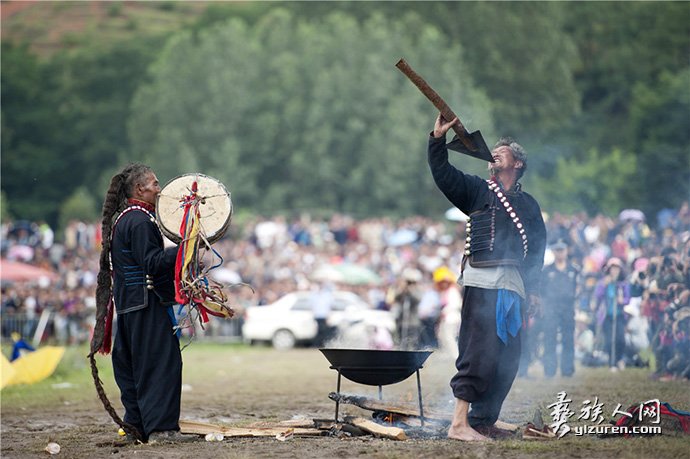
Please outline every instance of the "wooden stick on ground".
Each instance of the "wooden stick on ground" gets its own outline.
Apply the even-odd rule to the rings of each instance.
[[[341,403],[350,404],[372,411],[383,411],[402,415],[420,417],[419,405],[407,404],[394,404],[389,402],[367,397],[342,394],[331,392],[328,398]],[[424,418],[448,422],[452,421],[452,413],[437,411],[426,408],[424,410]]]
[[[314,420],[304,419],[292,419],[290,420],[276,421],[272,422],[268,421],[260,421],[252,423],[245,427],[252,428],[316,428]]]
[[[386,412],[409,417],[419,417],[419,406],[412,404],[394,404],[390,402],[362,396],[339,394],[331,392],[328,398],[341,403],[354,405],[367,410]],[[452,413],[430,409],[425,407],[424,412],[424,419],[444,423],[450,423],[452,420]],[[514,432],[520,428],[516,425],[505,422],[499,420],[495,423],[495,427]]]
[[[374,422],[358,417],[347,416],[343,419],[348,423],[351,424],[363,430],[372,434],[377,437],[381,437],[396,440],[406,440],[407,437],[403,429],[395,427],[391,427],[383,426]]]
[[[494,425],[494,427],[513,432],[516,432],[519,428],[519,426],[514,424],[505,422],[503,421],[497,420]]]
[[[180,432],[183,434],[192,434],[205,435],[209,433],[220,433],[227,437],[275,437],[276,435],[283,434],[290,428],[294,436],[318,436],[322,435],[322,431],[314,428],[297,428],[279,427],[251,428],[231,427],[195,421],[185,420],[179,420]]]

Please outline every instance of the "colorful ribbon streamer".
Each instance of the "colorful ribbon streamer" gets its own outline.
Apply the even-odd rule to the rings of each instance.
[[[195,310],[202,326],[209,321],[208,315],[231,319],[235,312],[226,305],[227,297],[223,291],[221,285],[209,280],[207,276],[208,272],[222,264],[222,257],[213,249],[205,236],[201,222],[200,205],[204,198],[198,195],[198,182],[194,181],[189,194],[180,200],[184,212],[180,227],[180,235],[182,239],[177,254],[175,270],[175,285],[176,301],[188,309],[186,317],[189,321],[195,320],[191,310]],[[221,260],[206,270],[202,262],[204,250],[209,250]],[[181,322],[178,327],[186,326]]]

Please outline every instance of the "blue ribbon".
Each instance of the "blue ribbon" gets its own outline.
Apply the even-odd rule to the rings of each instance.
[[[168,306],[167,311],[173,326],[174,331],[176,326],[177,327],[178,323],[176,319],[175,314],[173,307],[174,306]],[[181,339],[181,331],[178,327],[178,329],[176,329],[175,333],[179,340],[180,337]],[[182,305],[180,305],[180,310],[182,307]]]
[[[515,338],[522,325],[520,310],[520,296],[516,293],[510,290],[503,289],[499,289],[496,304],[496,321],[497,335],[502,342],[507,345],[508,337],[508,333]]]

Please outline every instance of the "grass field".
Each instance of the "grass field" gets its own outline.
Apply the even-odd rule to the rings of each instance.
[[[197,442],[181,445],[141,445],[118,449],[108,445],[116,436],[116,428],[97,398],[85,356],[86,347],[68,349],[55,374],[48,379],[31,386],[11,386],[1,392],[1,423],[2,457],[37,457],[49,441],[57,441],[62,447],[61,457],[131,457],[135,452],[138,457],[365,457],[385,458],[404,457],[524,457],[539,456],[558,457],[631,457],[686,458],[690,447],[690,437],[657,436],[633,439],[567,435],[560,440],[534,443],[520,440],[500,441],[482,445],[459,443],[441,437],[409,440],[402,442],[362,437],[345,440],[325,437],[297,438],[284,442],[266,438],[230,439],[220,443]],[[182,418],[239,426],[261,421],[275,421],[301,417],[309,419],[333,417],[334,404],[326,396],[335,389],[336,375],[318,349],[307,349],[279,352],[264,347],[195,343],[183,352],[184,366],[182,406]],[[539,377],[541,368],[537,364],[531,368],[530,379],[517,379],[504,406],[502,420],[523,424],[530,419],[538,406],[544,408],[544,421],[553,422],[545,405],[555,403],[558,391],[565,391],[572,400],[570,409],[576,413],[569,421],[575,427],[583,401],[596,397],[604,404],[603,413],[608,419],[619,402],[623,408],[651,399],[667,401],[679,409],[690,410],[690,386],[687,381],[657,382],[649,379],[647,370],[632,369],[617,373],[602,369],[579,368],[575,378],[544,380]],[[450,410],[453,402],[447,383],[453,372],[452,360],[435,352],[421,371],[425,406]],[[384,400],[410,401],[416,398],[416,381],[410,378],[402,383],[384,387]],[[99,357],[100,374],[110,398],[122,414],[108,357]],[[378,389],[344,380],[341,391],[375,397]],[[370,412],[343,405],[340,413],[370,416]]]

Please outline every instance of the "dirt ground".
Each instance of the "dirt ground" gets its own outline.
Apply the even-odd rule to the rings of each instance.
[[[262,458],[347,458],[360,457],[383,458],[525,457],[542,456],[558,458],[575,457],[687,457],[690,438],[664,435],[633,439],[567,435],[558,440],[542,442],[507,440],[483,444],[468,444],[446,439],[442,435],[398,441],[374,438],[369,436],[341,439],[329,437],[295,437],[283,442],[270,438],[236,438],[207,443],[201,436],[197,442],[177,444],[153,444],[113,447],[117,428],[103,408],[96,396],[85,359],[86,348],[69,349],[55,375],[35,385],[7,387],[2,392],[0,439],[2,458],[48,457],[44,449],[51,440],[62,446],[58,458],[132,457],[151,458]],[[278,352],[268,348],[195,343],[183,352],[184,366],[182,405],[182,418],[234,426],[247,426],[257,422],[269,422],[301,418],[326,419],[334,416],[334,404],[327,395],[336,388],[336,373],[317,349],[306,349]],[[608,420],[619,402],[623,408],[651,399],[667,400],[675,409],[690,410],[690,384],[686,381],[659,382],[649,380],[647,369],[632,369],[616,373],[603,369],[578,368],[576,378],[541,379],[541,366],[536,364],[531,367],[529,379],[517,379],[505,404],[501,419],[521,425],[531,419],[536,408],[542,406],[546,423],[552,422],[547,405],[555,402],[559,391],[565,391],[573,402],[569,408],[575,412],[569,425],[576,425],[583,401],[596,398],[604,404],[603,414]],[[452,410],[452,396],[447,383],[453,373],[453,359],[435,352],[420,371],[425,407]],[[384,399],[396,402],[415,401],[417,395],[415,377],[383,389]],[[122,415],[108,357],[99,358],[99,368],[109,397]],[[376,397],[378,389],[343,380],[341,392]],[[341,412],[370,418],[371,412],[341,404]]]

